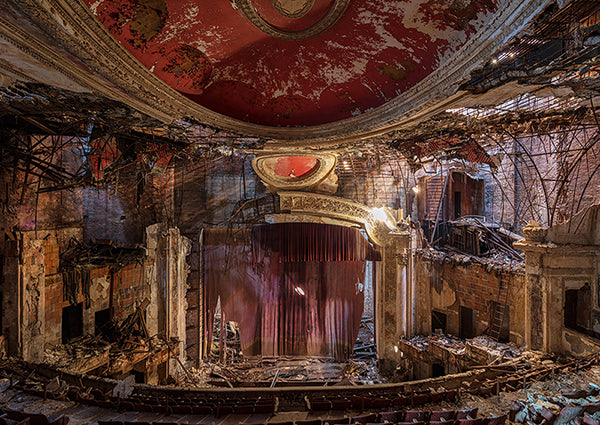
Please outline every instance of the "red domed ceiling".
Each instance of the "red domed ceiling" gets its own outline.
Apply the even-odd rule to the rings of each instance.
[[[253,123],[275,126],[309,126],[333,122],[357,115],[384,104],[423,79],[455,52],[495,14],[497,7],[495,0],[144,0],[85,0],[92,11],[117,40],[151,72],[198,104],[225,115]]]

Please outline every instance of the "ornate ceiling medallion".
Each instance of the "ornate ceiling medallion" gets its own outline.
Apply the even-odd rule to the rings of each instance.
[[[323,32],[332,26],[344,13],[350,1],[351,0],[335,0],[333,5],[323,19],[314,25],[306,29],[298,31],[289,31],[283,30],[274,26],[268,22],[259,14],[254,5],[252,0],[237,0],[236,4],[240,10],[252,24],[265,33],[275,38],[287,40],[303,40],[317,35]],[[307,12],[312,6],[313,0],[273,0],[273,6],[277,2],[285,5],[293,10],[297,9],[301,3],[310,3]]]
[[[303,16],[311,9],[314,4],[314,0],[271,0],[271,3],[276,10],[283,16],[291,19],[295,19],[299,18]]]

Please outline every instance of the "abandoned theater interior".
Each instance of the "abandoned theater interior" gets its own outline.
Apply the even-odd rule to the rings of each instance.
[[[249,424],[309,425],[390,423],[407,425],[600,424],[600,1],[591,0],[0,0],[0,424]]]

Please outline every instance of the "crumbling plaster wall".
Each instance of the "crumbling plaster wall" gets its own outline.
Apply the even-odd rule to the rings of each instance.
[[[414,286],[411,278],[413,271],[411,248],[414,239],[409,231],[399,233],[392,233],[388,244],[382,247],[382,260],[378,266],[379,272],[376,272],[375,293],[375,316],[377,353],[383,373],[392,373],[401,360],[401,354],[397,348],[400,338],[412,335],[414,326],[413,319]]]
[[[150,335],[158,335],[166,340],[177,339],[178,345],[177,360],[173,357],[169,366],[169,373],[174,374],[181,373],[180,363],[185,361],[186,348],[187,288],[187,279],[189,268],[187,261],[187,256],[191,249],[191,241],[180,233],[179,228],[169,228],[164,222],[149,226],[146,230],[146,250],[145,275],[150,288],[150,304],[147,311],[147,324]]]
[[[584,309],[589,312],[587,331],[600,333],[600,300],[598,276],[600,269],[600,205],[595,205],[584,210],[567,222],[549,228],[539,227],[525,227],[524,232],[527,239],[514,245],[525,252],[526,258],[527,295],[526,300],[526,321],[529,331],[526,336],[526,344],[532,348],[550,352],[581,354],[587,354],[600,351],[600,343],[597,338],[593,338],[565,326],[567,290],[578,290],[589,284],[591,291],[591,298],[584,301],[592,305],[577,305],[576,309]]]
[[[500,291],[501,285],[508,285],[509,325],[511,341],[521,345],[524,341],[526,332],[524,311],[525,295],[525,277],[521,268],[503,270],[473,261],[466,256],[462,256],[466,263],[458,263],[443,255],[432,255],[415,254],[415,333],[429,335],[432,331],[432,309],[447,315],[446,332],[456,336],[460,335],[460,324],[459,311],[461,306],[476,310],[476,334],[481,335],[490,325],[491,307],[493,302],[503,303],[504,292]]]
[[[45,287],[44,252],[43,240],[35,238],[35,235],[23,234],[21,239],[22,253],[27,253],[21,257],[21,263],[19,267],[19,291],[21,299],[20,311],[18,317],[21,324],[19,343],[22,358],[27,361],[38,362],[43,359],[43,351],[38,348],[44,346],[44,336],[45,320],[44,313],[45,303],[44,299]]]

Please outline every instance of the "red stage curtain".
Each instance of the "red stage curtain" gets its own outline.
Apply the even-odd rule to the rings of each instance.
[[[309,355],[330,356],[340,360],[349,358],[359,329],[364,299],[358,285],[364,281],[365,260],[372,250],[358,229],[330,225],[299,223],[254,226],[251,232],[236,233],[237,239],[228,238],[224,230],[205,230],[204,251],[205,277],[205,338],[211,340],[214,313],[219,296],[225,318],[239,323],[242,348],[246,356]]]

